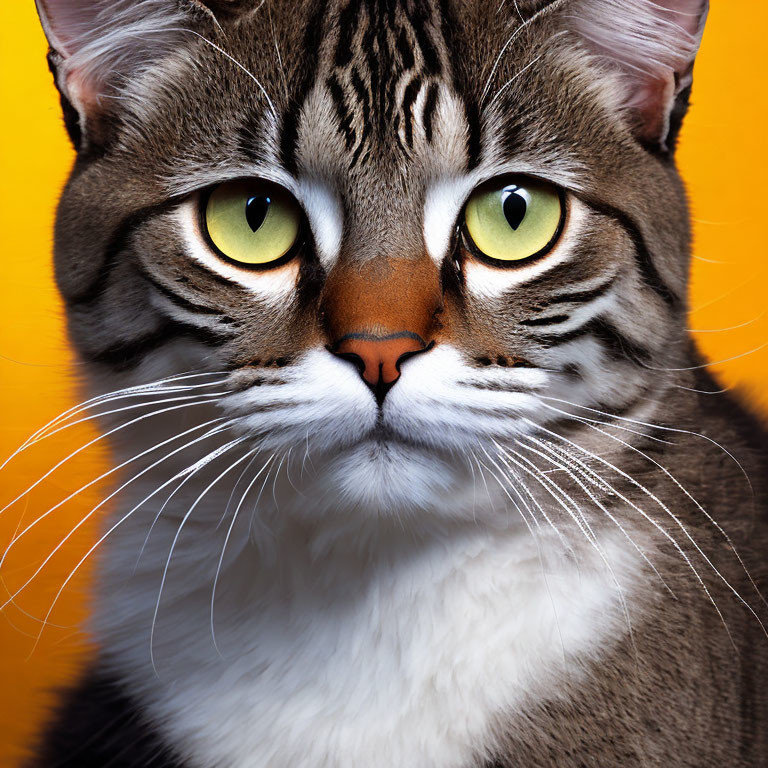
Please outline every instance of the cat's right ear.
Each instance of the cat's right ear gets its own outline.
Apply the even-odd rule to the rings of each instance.
[[[66,124],[76,149],[81,150],[105,143],[121,92],[142,73],[153,59],[169,51],[180,34],[186,18],[174,0],[36,0],[37,9],[50,46],[49,61],[61,97]]]

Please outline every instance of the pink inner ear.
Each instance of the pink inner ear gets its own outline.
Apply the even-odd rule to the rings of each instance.
[[[97,27],[99,23],[99,14],[102,9],[102,4],[96,0],[37,0],[40,16],[51,46],[66,58],[77,52],[78,44],[89,32]]]
[[[687,33],[695,37],[700,33],[703,22],[706,16],[707,0],[653,0],[653,2],[667,19],[683,29]]]
[[[637,120],[637,130],[649,140],[663,139],[668,128],[669,115],[676,95],[690,83],[692,66],[697,52],[708,6],[708,0],[578,0],[578,12],[571,17],[574,26],[594,53],[613,62],[622,75],[624,86],[624,104],[632,110]]]
[[[105,106],[103,97],[120,83],[125,83],[156,57],[160,57],[173,48],[185,17],[177,0],[36,0],[42,23],[51,46],[64,60],[58,71],[58,76],[70,99],[81,113],[88,113]]]

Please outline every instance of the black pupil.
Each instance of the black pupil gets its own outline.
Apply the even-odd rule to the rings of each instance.
[[[246,205],[246,219],[252,231],[255,232],[262,226],[267,215],[271,201],[268,196],[255,196],[248,199]]]
[[[503,211],[506,219],[511,228],[516,231],[522,223],[527,213],[528,204],[524,196],[520,192],[519,187],[514,187],[504,191],[508,193],[503,203]]]

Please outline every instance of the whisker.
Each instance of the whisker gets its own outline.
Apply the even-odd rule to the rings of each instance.
[[[92,508],[70,531],[48,555],[28,580],[0,607],[0,611],[4,610],[36,577],[61,548],[93,515],[100,508],[134,481],[173,455],[195,443],[208,435],[204,436],[186,445],[163,457],[148,467],[136,474]],[[147,449],[78,490],[64,500],[55,505],[29,525],[17,536],[11,541],[0,560],[1,567],[12,547],[32,529],[56,509],[90,485],[100,480],[107,475],[177,439],[217,421],[223,421],[223,417],[201,425],[197,425],[182,433],[174,436]]]
[[[732,362],[762,351],[768,347],[768,342],[766,342],[746,352],[721,360],[708,362],[704,364],[693,366],[678,368],[656,368],[638,361],[644,367],[649,370],[660,372],[684,372],[704,369],[723,364]]]
[[[249,462],[245,466],[238,477],[234,484],[223,513],[222,514],[216,527],[217,530],[222,525],[228,514],[232,504],[236,492],[243,478],[249,470],[257,457],[257,453],[255,451],[254,454]]]
[[[537,548],[537,552],[543,579],[548,595],[553,612],[559,637],[563,660],[564,664],[566,660],[565,646],[562,634],[556,607],[547,576],[540,541],[537,534],[529,524],[521,509],[507,491],[501,480],[487,465],[483,464],[516,508],[524,521],[533,540]],[[502,477],[506,477],[499,466],[488,456],[501,473]],[[531,511],[531,515],[538,527],[540,527],[539,523]],[[510,488],[514,487],[510,482]],[[487,454],[484,448],[482,450]]]
[[[154,639],[158,612],[172,557],[184,526],[198,505],[209,491],[227,474],[250,456],[250,452],[246,454],[230,465],[212,481],[206,487],[187,511],[181,521],[174,536],[163,571],[159,590],[153,616],[150,634],[150,660],[156,675],[158,674],[154,656]],[[241,437],[233,440],[219,450],[218,457],[230,449],[245,442],[247,438]]]
[[[183,385],[171,388],[171,390],[163,390],[161,385],[174,379],[195,377],[211,375],[222,375],[218,373],[198,373],[162,379],[145,385],[137,385],[96,396],[71,407],[57,416],[31,435],[8,457],[0,465],[0,471],[17,455],[31,444],[39,441],[44,433],[68,418],[104,402],[108,402],[126,397],[143,396],[160,391],[182,391],[182,388],[193,388],[193,385]],[[217,382],[214,382],[204,386],[215,386]]]
[[[476,455],[472,453],[473,458],[477,464],[480,474],[482,480],[486,491],[486,496],[488,500],[491,505],[494,515],[498,514],[497,513],[495,505],[493,501],[483,469]]]
[[[570,552],[574,560],[577,560],[576,555],[570,543],[565,537],[546,511],[544,507],[535,497],[521,480],[518,480],[520,487],[523,488],[530,499],[547,523],[555,533],[565,549]],[[495,444],[500,459],[507,465],[507,469],[516,477],[517,477],[512,468],[508,466],[505,457],[498,444]],[[535,518],[532,509],[530,514]],[[526,502],[525,506],[530,509]],[[488,455],[485,449],[482,450]],[[494,461],[494,466],[498,466]],[[522,495],[520,497],[522,502]]]
[[[698,437],[707,441],[718,448],[736,464],[744,476],[753,494],[754,490],[750,479],[745,469],[735,456],[722,445],[712,438],[704,434],[689,430],[645,422],[627,417],[607,413],[594,408],[570,402],[561,398],[543,397],[541,399],[560,403],[592,412],[606,417],[624,422],[632,423],[658,430]],[[542,403],[551,409],[574,419],[575,415],[546,404]]]
[[[495,443],[497,449],[504,452],[509,459],[516,462],[513,456],[532,468],[531,474],[560,505],[574,522],[590,544],[598,554],[608,571],[616,587],[619,601],[626,624],[629,639],[637,661],[638,656],[629,609],[621,584],[604,550],[578,504],[554,481],[549,477],[544,475],[535,464],[515,451]],[[553,493],[549,486],[553,488],[574,507],[572,511],[557,494]]]
[[[64,464],[71,459],[96,443],[123,429],[150,418],[183,408],[190,408],[215,402],[215,400],[206,400],[198,402],[185,403],[162,409],[140,416],[99,435],[71,453],[55,465],[13,500],[0,509],[0,515],[23,498]],[[115,468],[96,480],[92,484],[115,471]],[[83,490],[90,486],[85,486],[80,490]],[[224,391],[221,395],[227,395]]]
[[[570,0],[556,0],[546,7],[533,14],[529,19],[519,26],[507,40],[501,49],[494,62],[481,94],[480,101],[482,107],[490,90],[491,84],[503,57],[510,46],[522,33],[543,16],[557,10],[562,6],[566,4]]]
[[[480,461],[481,465],[486,468],[504,493],[514,506],[532,536],[534,536],[534,532],[532,527],[528,520],[527,516],[523,513],[522,509],[510,494],[505,485],[499,478],[484,462]],[[480,448],[486,456],[496,467],[502,475],[504,474],[500,467],[496,464],[484,448]],[[533,521],[538,528],[539,526],[539,521],[532,517]]]
[[[621,532],[641,556],[671,595],[676,598],[676,596],[647,555],[634,540],[629,533],[619,521],[585,485],[579,480],[577,473],[562,463],[556,453],[543,441],[531,437],[527,439],[542,447],[542,452],[520,442],[520,445],[552,463],[565,471],[569,476],[588,496],[593,502]],[[604,488],[606,483],[602,479],[597,487]]]
[[[233,515],[223,543],[221,554],[218,563],[212,589],[210,612],[210,619],[211,633],[213,644],[219,656],[223,658],[216,639],[214,623],[215,600],[220,573],[225,554],[230,537],[243,504],[249,493],[261,475],[268,467],[274,459],[276,455],[272,454],[253,477],[242,495]]]
[[[584,454],[608,467],[627,480],[654,501],[681,529],[683,533],[713,571],[739,599],[743,603],[754,613],[754,611],[722,575],[695,541],[682,523],[657,496],[631,476],[611,463],[561,435],[529,422],[533,426],[565,442]],[[698,571],[680,545],[662,526],[647,513],[616,490],[617,495],[639,513],[669,540],[694,574],[697,580],[717,612],[732,644],[736,646],[723,615]],[[764,632],[768,635],[759,618],[755,615]]]
[[[139,551],[133,571],[135,573],[157,523],[168,505],[182,489],[185,485],[193,479],[197,473],[217,458],[228,445],[228,443],[224,446],[220,446],[178,472],[173,477],[166,481],[149,496],[151,497],[175,481],[181,479],[180,483],[175,487],[164,501],[155,515]],[[212,429],[204,437],[217,435],[225,431],[236,421],[231,420]]]
[[[258,547],[260,558],[265,559],[265,552],[263,548],[263,541],[258,537],[252,535],[254,521],[257,519],[256,513],[258,512],[259,505],[269,479],[272,470],[275,466],[274,459],[275,457],[273,453],[273,460],[265,476],[256,499],[253,504],[252,510],[248,526],[248,535],[252,542]],[[258,521],[265,533],[272,534],[271,530],[260,520]]]
[[[203,398],[217,398],[226,393],[216,392],[218,393],[197,393],[190,395],[185,395],[178,397],[168,398],[135,404],[92,414],[86,417],[75,420],[48,432],[27,446],[28,448],[62,431],[83,423],[118,413],[134,410],[145,407],[160,405],[175,402],[181,402]]]
[[[768,310],[763,310],[758,316],[750,320],[740,324],[728,327],[717,329],[687,329],[689,333],[707,334],[727,332],[748,327],[762,320],[768,312]]]
[[[172,31],[182,31],[194,35],[216,50],[247,75],[256,85],[265,99],[269,107],[270,112],[275,120],[279,120],[278,114],[272,101],[262,83],[257,79],[255,75],[225,50],[201,34],[191,29],[185,28],[181,28]]]
[[[146,496],[127,513],[108,529],[86,553],[70,572],[58,590],[42,622],[43,626],[50,625],[48,620],[53,611],[58,600],[69,582],[96,549],[119,527],[127,520],[150,499],[177,478],[172,478]],[[181,451],[185,450],[197,443],[226,429],[228,425],[226,424],[218,428],[214,429],[173,451],[155,462],[145,470],[132,478],[131,482]],[[176,436],[181,437],[196,429],[210,425],[214,421],[198,426]],[[30,655],[33,654],[42,636],[42,626]],[[65,542],[74,532],[74,529],[58,546],[62,546]],[[89,517],[98,509],[98,505],[87,515]],[[48,560],[55,554],[55,550],[50,554]],[[85,523],[84,518],[77,527]],[[99,506],[109,500],[105,499]]]
[[[733,387],[725,387],[721,389],[717,390],[703,390],[682,386],[684,385],[675,384],[674,386],[679,389],[698,394],[709,395],[714,395],[723,394],[733,390]]]
[[[544,57],[549,52],[546,50],[530,61],[511,78],[504,83],[496,92],[489,102],[492,106],[505,90],[520,78],[524,73],[530,69]],[[551,36],[544,45],[546,47],[557,38],[567,34],[567,31],[561,31]]]
[[[734,554],[748,579],[763,603],[768,607],[768,602],[762,594],[751,575],[728,533],[722,527],[690,492],[673,476],[669,470],[653,458],[625,441],[589,423],[590,428],[619,443],[646,459],[663,472],[687,498],[691,501],[710,523],[722,536]]]

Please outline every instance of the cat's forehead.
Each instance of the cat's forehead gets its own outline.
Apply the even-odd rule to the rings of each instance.
[[[442,218],[451,218],[474,185],[496,173],[512,172],[508,160],[514,154],[516,172],[538,173],[544,167],[550,180],[562,183],[568,170],[557,175],[572,147],[594,145],[569,135],[575,125],[559,106],[562,99],[549,97],[558,53],[546,42],[553,31],[543,19],[526,26],[522,16],[476,0],[331,0],[327,2],[274,0],[216,16],[214,29],[202,22],[141,86],[139,119],[125,124],[138,127],[140,146],[131,148],[129,158],[152,156],[172,195],[181,195],[239,176],[262,176],[287,186],[306,207],[314,227],[334,230],[325,238],[335,251],[342,223],[348,247],[359,255],[389,241],[388,251],[408,253],[423,247],[425,229],[430,229],[429,199],[437,197]],[[560,141],[540,141],[542,129],[556,132]],[[516,4],[523,13],[532,9]]]
[[[333,0],[292,5],[268,4],[238,16],[228,33],[229,51],[255,76],[270,98],[254,98],[253,83],[246,82],[241,107],[252,111],[251,119],[263,126],[247,138],[255,152],[268,134],[272,144],[271,161],[296,178],[310,178],[332,187],[343,202],[348,231],[356,233],[359,251],[372,236],[380,242],[391,226],[393,247],[405,249],[420,247],[421,213],[429,187],[444,177],[467,173],[477,161],[479,126],[472,92],[466,88],[466,76],[458,71],[459,47],[454,13],[438,0]],[[212,66],[226,70],[232,66],[230,60],[214,56],[209,57]],[[271,43],[271,55],[265,56],[265,39]]]

